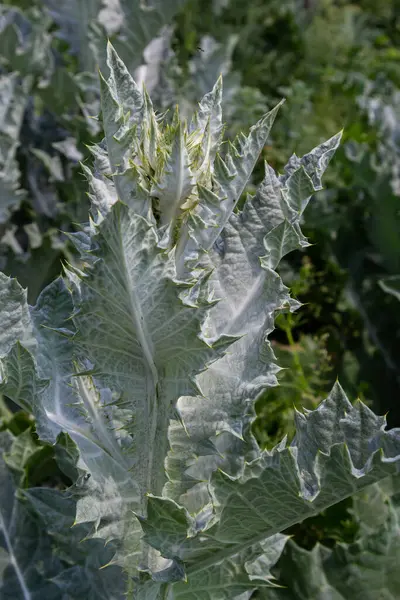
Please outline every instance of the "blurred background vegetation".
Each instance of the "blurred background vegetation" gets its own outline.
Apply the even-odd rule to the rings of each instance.
[[[287,98],[247,192],[251,192],[262,177],[264,159],[279,172],[293,153],[302,155],[343,128],[343,141],[325,176],[326,189],[318,193],[304,213],[303,230],[312,245],[285,258],[279,268],[281,276],[303,306],[296,314],[278,314],[272,341],[280,367],[280,387],[268,391],[258,402],[254,431],[262,447],[270,448],[285,435],[293,436],[295,409],[316,407],[338,377],[350,398],[361,398],[379,413],[387,413],[391,427],[400,423],[400,0],[251,0],[10,0],[0,3],[0,268],[26,286],[32,304],[43,287],[61,271],[62,261],[77,261],[67,235],[87,220],[86,184],[81,165],[91,161],[91,143],[100,140],[98,67],[106,75],[104,55],[106,37],[111,39],[138,82],[145,82],[157,109],[163,113],[179,102],[184,117],[193,111],[196,101],[210,89],[221,72],[224,77],[224,107],[229,137],[245,129],[283,97]],[[309,550],[317,540],[332,545],[338,538],[350,543],[357,528],[349,500],[292,532],[298,542]],[[29,419],[4,413],[3,420],[32,438],[35,460],[30,458],[30,476],[38,484],[38,460],[46,460],[45,477],[54,476],[55,460],[39,446]]]

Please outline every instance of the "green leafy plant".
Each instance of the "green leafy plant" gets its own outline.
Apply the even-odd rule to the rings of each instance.
[[[338,383],[317,409],[296,414],[297,434],[289,447],[284,439],[271,451],[261,451],[253,436],[254,402],[265,389],[276,384],[277,365],[269,340],[276,314],[298,308],[275,270],[284,254],[307,244],[298,222],[313,193],[321,188],[321,178],[339,142],[338,134],[300,159],[293,155],[280,177],[266,164],[265,176],[254,196],[248,196],[240,210],[238,203],[274,121],[278,106],[228,145],[222,140],[221,79],[203,99],[190,122],[181,121],[177,110],[171,123],[157,118],[148,95],[140,91],[114,49],[108,45],[108,80],[101,79],[101,110],[105,139],[92,149],[94,169],[85,168],[91,203],[89,224],[71,237],[81,255],[81,266],[65,265],[65,279],[58,278],[42,292],[35,307],[28,307],[26,293],[14,279],[0,276],[2,308],[0,315],[1,389],[4,396],[35,416],[37,436],[52,447],[60,469],[73,484],[67,491],[44,487],[23,489],[5,463],[2,467],[2,500],[3,588],[24,599],[40,595],[78,598],[199,599],[250,598],[257,590],[266,595],[273,581],[271,572],[288,540],[285,530],[372,483],[396,472],[400,443],[398,430],[385,431],[385,418],[375,416],[362,402],[352,406]],[[8,451],[11,433],[6,430],[2,448]],[[29,537],[29,562],[24,535]]]

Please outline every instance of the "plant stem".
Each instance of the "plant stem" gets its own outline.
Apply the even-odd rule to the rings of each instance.
[[[285,327],[285,331],[291,350],[295,367],[301,381],[303,389],[307,389],[308,385],[299,356],[293,336],[292,329],[292,321],[290,313],[287,319],[287,323]]]

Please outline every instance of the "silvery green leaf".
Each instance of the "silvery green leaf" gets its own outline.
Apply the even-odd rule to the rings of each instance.
[[[291,299],[281,280],[272,269],[287,252],[308,245],[299,227],[300,211],[292,207],[295,192],[299,203],[308,198],[310,191],[308,187],[304,190],[281,181],[267,164],[265,176],[254,197],[248,197],[241,212],[233,213],[211,252],[206,256],[214,269],[211,278],[214,294],[219,300],[210,310],[206,323],[207,334],[211,337],[223,332],[241,337],[230,348],[226,355],[211,365],[205,373],[198,376],[197,381],[203,396],[179,398],[178,407],[183,424],[176,422],[170,429],[171,455],[168,460],[170,482],[167,488],[174,498],[197,509],[208,500],[203,486],[200,493],[200,482],[208,479],[212,471],[219,467],[232,474],[238,473],[242,469],[244,457],[253,459],[259,452],[248,429],[254,417],[253,402],[267,387],[276,385],[276,374],[279,369],[267,339],[268,334],[273,330],[275,311],[285,308],[294,310],[300,305]],[[301,172],[312,183],[301,165],[292,173],[292,182]],[[213,199],[208,192],[207,200],[218,206],[218,198]],[[200,198],[206,198],[205,193],[199,188]],[[270,254],[265,258],[266,248]]]
[[[248,137],[241,133],[230,146],[224,159],[217,153],[213,169],[213,189],[220,202],[204,206],[201,202],[197,205],[193,220],[187,225],[187,230],[182,232],[182,240],[178,246],[177,262],[179,271],[183,275],[185,268],[185,263],[188,259],[192,260],[197,257],[200,250],[207,251],[211,249],[228,222],[233,211],[243,192],[253,170],[260,153],[265,144],[279,108],[279,104],[250,129]]]
[[[13,251],[15,255],[20,256],[24,255],[24,251],[17,239],[16,235],[15,235],[18,229],[17,225],[13,225],[8,227],[4,235],[0,240],[0,242],[3,246],[7,246]]]
[[[148,162],[149,167],[156,173],[158,169],[159,158],[160,132],[158,122],[153,106],[153,104],[145,88],[144,90],[144,103],[143,120],[141,133],[143,148],[144,160]]]
[[[386,528],[393,515],[393,511],[399,513],[400,507],[400,478],[392,476],[372,485],[357,493],[353,498],[352,508],[350,510],[356,523],[359,527],[357,536],[361,537],[376,533],[381,527]]]
[[[143,53],[144,62],[134,70],[134,76],[139,86],[145,86],[146,90],[151,94],[153,101],[160,111],[177,104],[176,85],[176,58],[171,46],[172,38],[174,31],[174,26],[170,24],[164,26],[156,37],[148,44]]]
[[[284,184],[292,174],[292,173],[302,166],[311,179],[315,190],[321,189],[322,185],[322,177],[329,163],[340,143],[342,132],[339,132],[326,141],[321,144],[300,159],[294,154],[285,168],[285,174],[280,178]]]
[[[115,565],[110,565],[115,551],[113,544],[104,545],[104,540],[90,539],[84,539],[89,532],[88,526],[78,525],[74,522],[75,512],[75,501],[59,491],[47,488],[31,488],[24,493],[24,497],[29,503],[39,518],[43,529],[48,532],[53,541],[55,553],[63,563],[64,568],[53,575],[52,582],[58,586],[58,593],[67,594],[73,598],[86,598],[106,600],[122,600],[126,589],[126,577],[121,568]]]
[[[187,582],[175,583],[168,597],[173,600],[249,600],[253,593],[258,587],[261,582],[251,582],[240,555],[230,557],[222,563],[216,563],[210,564],[206,572],[201,572],[195,573]]]
[[[210,538],[207,542],[207,530],[202,530],[202,521],[198,516],[194,518],[182,507],[170,500],[151,496],[149,499],[147,517],[140,521],[145,534],[145,540],[160,551],[162,555],[171,558],[176,558],[194,563],[208,552],[210,556],[221,547],[213,537],[210,530]],[[263,580],[269,583],[274,579],[270,571],[279,558],[288,538],[287,536],[278,534],[251,547],[249,551],[242,554],[240,560],[248,575],[250,580],[258,580],[258,584]],[[203,541],[198,542],[195,535],[205,536]]]
[[[101,541],[93,540],[81,543],[86,531],[75,527],[73,534],[71,528],[74,520],[75,502],[66,498],[58,491],[32,488],[27,491],[19,489],[17,476],[12,476],[4,460],[0,457],[0,558],[1,572],[0,595],[5,598],[14,598],[18,600],[34,600],[40,598],[57,599],[70,592],[72,598],[101,598],[105,600],[122,600],[125,587],[123,573],[116,567],[101,569],[112,557],[114,551],[111,547],[107,549]],[[17,452],[27,454],[31,437],[22,435],[14,438],[6,432],[2,432],[0,442],[2,451]]]
[[[62,154],[69,160],[74,163],[78,162],[83,159],[83,155],[81,151],[77,147],[77,140],[73,137],[67,137],[66,139],[61,141],[52,143],[52,147],[58,150]]]
[[[176,504],[174,501],[149,495],[147,505],[147,514],[146,519],[141,520],[142,527],[145,534],[144,540],[158,550],[164,555],[172,558],[180,555],[180,546],[187,537],[196,533],[195,522],[186,509]]]
[[[260,597],[263,600],[307,600],[310,598],[317,600],[347,600],[347,598],[341,595],[330,583],[326,576],[323,566],[323,561],[326,554],[330,554],[328,550],[322,546],[318,545],[310,552],[300,548],[290,541],[286,547],[283,557],[279,563],[282,576],[278,579],[283,589],[265,589],[260,592]]]
[[[22,474],[26,466],[26,462],[33,457],[38,450],[38,446],[35,442],[32,436],[32,430],[28,428],[17,436],[13,438],[10,446],[3,454],[3,459],[7,466],[12,469],[14,473],[18,472],[18,476]]]
[[[75,332],[73,325],[69,320],[73,308],[71,296],[62,280],[58,279],[44,290],[32,312],[32,318],[35,325],[38,344],[36,359],[40,376],[50,378],[50,384],[41,395],[36,398],[38,419],[38,430],[43,438],[53,442],[61,431],[68,433],[78,446],[82,461],[81,468],[89,473],[76,488],[78,496],[76,522],[98,521],[102,518],[110,524],[102,528],[102,535],[107,539],[121,536],[121,527],[126,533],[127,539],[131,536],[135,537],[134,531],[126,529],[124,519],[128,505],[137,502],[139,497],[137,486],[129,476],[128,471],[130,464],[122,450],[104,407],[109,395],[106,391],[97,390],[89,376],[76,376],[75,353],[72,338]],[[129,538],[129,543],[135,546],[136,542]]]
[[[51,156],[46,152],[37,148],[33,148],[31,151],[34,156],[40,160],[48,172],[50,176],[51,180],[58,181],[64,181],[64,176],[62,168],[62,164],[59,155]]]
[[[201,52],[196,53],[189,63],[189,67],[192,81],[191,82],[196,91],[197,95],[205,94],[213,86],[215,81],[222,75],[226,81],[227,85],[224,94],[224,102],[226,102],[231,92],[230,88],[232,84],[231,80],[237,80],[237,74],[231,72],[232,62],[232,56],[239,39],[237,35],[229,35],[223,43],[217,42],[214,38],[209,35],[201,36],[200,42]],[[240,86],[240,78],[238,82]]]
[[[119,415],[126,415],[125,427],[132,432],[131,453],[135,452],[136,458],[135,465],[131,465],[131,477],[138,482],[142,494],[150,490],[160,493],[164,482],[163,462],[168,448],[167,432],[170,418],[175,414],[176,399],[196,388],[190,376],[203,368],[221,352],[217,347],[215,351],[205,340],[202,331],[202,322],[209,304],[206,291],[201,286],[192,297],[191,284],[176,282],[173,254],[168,254],[158,247],[157,233],[153,225],[118,202],[103,221],[95,229],[92,238],[92,256],[97,259],[85,272],[71,271],[70,276],[74,287],[75,323],[78,330],[74,343],[82,359],[95,364],[95,380],[121,396],[118,405],[122,410]]]
[[[62,497],[60,493],[52,490],[44,490],[40,488],[32,488],[25,495],[39,516],[43,527],[48,530],[51,536],[57,544],[56,552],[64,562],[65,567],[52,577],[52,582],[58,586],[59,593],[67,594],[74,598],[94,598],[119,600],[123,598],[126,587],[126,579],[121,569],[108,564],[115,550],[110,544],[107,548],[101,540],[81,540],[88,528],[77,527],[68,536],[64,533],[72,528],[71,520],[73,516],[73,502],[68,515],[66,504],[67,499]]]
[[[160,214],[160,227],[167,227],[167,232],[168,239],[165,247],[172,248],[174,240],[173,238],[179,217],[182,212],[182,206],[192,193],[194,188],[194,179],[189,162],[189,155],[185,144],[186,132],[179,123],[175,136],[171,151],[164,164],[162,172],[158,175],[155,182],[152,187],[151,196],[158,199],[158,206]]]
[[[26,107],[31,81],[27,78],[20,82],[17,72],[0,76],[0,193],[0,223],[5,223],[12,212],[18,208],[25,195],[24,191],[20,187],[20,173],[16,157],[16,153],[19,146],[19,136],[24,113]]]
[[[178,407],[185,426],[185,431],[178,422],[171,428],[170,435],[172,447],[180,448],[182,466],[179,476],[179,460],[174,449],[175,458],[169,461],[170,478],[179,484],[174,485],[175,493],[179,495],[195,484],[196,478],[200,481],[221,464],[221,456],[225,457],[225,469],[232,473],[241,468],[240,456],[245,452],[256,453],[251,437],[243,445],[240,441],[254,416],[251,403],[265,388],[276,384],[277,365],[265,336],[273,329],[274,312],[286,306],[293,311],[298,305],[288,296],[288,291],[271,268],[285,253],[308,244],[299,228],[300,213],[290,207],[285,187],[267,164],[266,174],[254,197],[248,197],[241,213],[233,213],[209,257],[214,269],[212,280],[215,296],[220,299],[210,311],[206,324],[210,336],[222,331],[243,337],[234,343],[227,354],[209,367],[208,371],[197,378],[203,397],[181,398]],[[269,259],[264,259],[266,242],[271,244],[272,254]],[[196,472],[190,464],[196,455]],[[224,431],[237,439],[220,436]],[[190,477],[183,477],[183,472],[190,473]],[[234,460],[227,458],[229,454],[234,455]],[[275,237],[280,232],[285,238]],[[230,276],[233,269],[236,277]]]
[[[201,163],[200,170],[208,167],[210,162],[212,163],[219,148],[222,140],[223,131],[222,114],[222,77],[220,76],[217,81],[212,90],[205,95],[200,102],[197,111],[194,115],[190,127],[190,131],[195,138],[201,138]]]
[[[396,275],[395,276],[387,277],[379,281],[380,287],[386,292],[392,295],[400,301],[400,276]]]
[[[94,158],[93,170],[89,169],[86,165],[82,165],[83,172],[88,182],[89,190],[88,194],[91,202],[91,213],[95,219],[106,215],[109,211],[111,207],[118,199],[116,190],[113,182],[110,177],[111,173],[111,168],[104,144],[98,144],[90,148]]]
[[[318,544],[310,551],[301,548],[292,542],[288,543],[276,570],[282,589],[264,590],[261,597],[266,600],[307,600],[312,597],[321,600],[372,600],[378,597],[393,600],[397,597],[400,581],[397,567],[400,553],[400,542],[398,533],[399,517],[399,491],[396,477],[371,486],[355,496],[353,513],[360,527],[354,542],[349,544],[339,542],[332,550]]]
[[[271,549],[267,540],[273,542],[276,533],[317,513],[372,483],[397,472],[400,455],[400,430],[384,431],[385,419],[376,417],[360,402],[353,408],[337,383],[327,400],[316,409],[297,416],[297,435],[289,447],[283,442],[270,452],[266,451],[257,459],[245,467],[241,478],[232,478],[220,472],[212,476],[211,485],[217,521],[196,534],[188,535],[193,526],[192,521],[186,516],[187,534],[174,539],[170,549],[163,546],[163,553],[182,558],[186,567],[187,578],[185,598],[194,597],[208,599],[208,589],[198,590],[201,575],[211,578],[217,568],[221,572],[232,567],[231,561],[247,552],[253,554],[251,563],[257,573],[261,561],[254,556],[256,544],[261,544],[260,557]],[[183,583],[171,584],[171,598],[179,598]],[[159,498],[157,512],[151,515],[157,521],[162,513],[162,503],[169,501]],[[352,439],[359,420],[363,421],[362,436]],[[164,535],[162,544],[168,545],[168,537]],[[250,590],[254,580],[249,579],[247,585]],[[277,560],[280,551],[273,554]],[[230,577],[225,573],[227,585]]]
[[[307,241],[302,243],[296,230],[289,222],[285,220],[279,225],[268,232],[264,239],[264,243],[267,253],[265,257],[262,257],[263,263],[272,269],[276,269],[283,257],[290,252],[296,249],[300,246],[304,247],[308,245]]]
[[[140,585],[137,590],[135,590],[137,600],[159,600],[162,598],[163,588],[162,590],[163,584],[155,581],[149,580]],[[164,594],[164,599],[169,597]]]
[[[101,78],[101,107],[105,138],[103,146],[107,149],[107,154],[103,154],[102,168],[95,174],[95,180],[90,180],[93,188],[97,180],[104,181],[104,175],[112,177],[118,198],[133,208],[138,213],[147,216],[149,212],[150,198],[142,188],[140,194],[135,193],[135,188],[140,188],[140,181],[137,170],[130,163],[138,149],[133,141],[138,138],[145,115],[144,99],[142,94],[123,63],[109,42],[107,48],[107,62],[110,74],[107,81]],[[98,200],[97,202],[105,206],[105,200]],[[97,150],[95,155],[102,151],[101,147]]]
[[[60,564],[57,558],[52,555],[51,542],[47,534],[39,522],[32,517],[23,502],[16,498],[16,491],[13,479],[5,463],[1,457],[0,462],[0,556],[1,574],[0,593],[4,598],[11,597],[20,600],[29,600],[33,598],[42,596],[55,600],[59,591],[56,585],[51,581],[51,577],[58,572]]]
[[[253,539],[251,535],[258,535],[256,527],[252,520],[247,499],[263,514],[266,526],[274,533],[274,524],[284,512],[287,518],[287,524],[280,523],[276,531],[280,531],[290,525],[293,518],[296,523],[316,513],[336,502],[338,498],[345,498],[359,489],[396,471],[396,462],[399,457],[399,431],[384,432],[384,419],[372,418],[373,413],[360,402],[353,408],[337,383],[327,400],[315,410],[297,416],[297,435],[290,447],[284,448],[280,446],[270,453],[265,453],[244,472],[244,482],[240,484],[221,474],[216,476],[214,491],[220,515],[216,533],[216,538],[227,541],[233,539]],[[349,424],[356,426],[361,414],[370,417],[367,421],[362,438],[358,443],[354,444],[352,438],[353,432]],[[385,438],[392,438],[393,445],[385,452]],[[246,529],[240,518],[242,510],[246,512]],[[369,453],[359,451],[363,447],[369,447]],[[274,493],[280,488],[281,494]]]
[[[245,564],[246,570],[249,576],[250,580],[263,580],[270,584],[274,583],[274,578],[271,573],[271,568],[275,566],[288,540],[288,536],[277,534],[260,543],[258,548],[254,548],[253,551],[257,557],[253,559],[250,558]]]
[[[44,82],[50,77],[54,67],[54,60],[50,48],[52,38],[48,31],[52,21],[42,12],[35,7],[29,11],[28,19],[26,13],[14,6],[1,5],[2,18],[0,24],[0,52],[10,71],[17,73],[32,84],[32,74],[41,77]]]
[[[24,79],[21,83],[16,72],[11,74],[3,75],[0,79],[0,95],[1,99],[0,120],[0,132],[8,138],[12,142],[16,143],[18,140],[29,89],[28,82]]]
[[[287,199],[288,203],[297,213],[302,214],[308,203],[311,196],[316,189],[313,184],[312,180],[303,166],[302,164],[299,168],[292,172],[286,181],[287,195]]]
[[[71,52],[75,54],[79,57],[80,66],[82,71],[91,71],[94,66],[94,62],[89,43],[89,35],[91,23],[95,22],[102,6],[102,0],[45,0],[45,5],[48,9],[51,16],[59,27],[58,36],[69,44]]]
[[[102,117],[104,127],[109,139],[118,131],[119,126],[114,133],[106,131],[111,127],[117,127],[119,120],[122,125],[128,119],[130,124],[138,124],[142,115],[143,105],[143,98],[141,93],[125,65],[118,55],[110,42],[107,45],[107,65],[109,69],[109,76],[107,80],[103,85],[102,110]],[[109,148],[110,158],[112,159],[111,152]]]
[[[76,522],[96,522],[103,518],[102,534],[104,538],[120,538],[124,530],[126,545],[134,555],[136,551],[139,527],[133,520],[128,528],[124,520],[128,506],[139,502],[138,486],[129,475],[130,463],[123,453],[103,405],[109,399],[107,391],[97,391],[89,376],[76,377],[74,350],[71,340],[74,332],[73,324],[67,322],[73,309],[71,297],[62,280],[58,279],[43,291],[31,313],[36,339],[33,348],[34,359],[22,346],[16,345],[2,362],[3,391],[19,405],[33,412],[37,419],[37,429],[43,439],[53,443],[62,431],[68,433],[78,446],[81,458],[80,469],[90,472],[75,489],[78,496]],[[4,277],[15,296],[13,307],[15,319],[15,326],[8,336],[18,340],[21,330],[25,325],[25,334],[33,329],[28,317],[25,295],[17,283]]]
[[[30,354],[18,341],[0,363],[1,378],[0,391],[4,394],[19,406],[30,413],[34,412],[35,399],[48,384],[47,380],[42,380],[36,377],[34,361]]]
[[[340,543],[330,557],[326,557],[324,569],[331,584],[345,599],[350,598],[357,600],[372,600],[380,595],[388,600],[395,600],[398,594],[400,579],[397,567],[400,556],[400,547],[398,531],[399,527],[399,507],[391,506],[389,517],[383,526],[371,533],[362,535],[355,543],[347,547]]]
[[[37,350],[34,355],[36,364],[32,363],[33,372],[30,377],[35,377],[35,368],[42,379],[49,378],[49,386],[35,400],[45,412],[45,418],[38,421],[38,429],[42,438],[54,442],[61,430],[70,432],[74,423],[77,431],[82,433],[82,439],[87,428],[84,417],[81,413],[77,405],[79,401],[72,385],[72,377],[75,371],[73,363],[73,347],[71,341],[74,331],[72,324],[67,322],[73,308],[71,296],[61,277],[44,289],[37,301],[36,306],[31,309],[31,317],[38,345]]]
[[[118,0],[107,0],[103,5],[98,15],[98,20],[106,30],[109,36],[118,32],[123,24],[123,17],[120,5]]]
[[[28,237],[29,241],[29,245],[31,249],[35,249],[40,247],[43,242],[43,236],[38,225],[39,224],[35,222],[25,224],[23,228]]]
[[[8,277],[0,272],[0,303],[1,307],[0,316],[0,356],[4,357],[19,339],[27,348],[33,348],[36,344],[32,332],[32,327],[26,297],[26,291],[20,286],[16,280]]]
[[[117,49],[129,66],[131,72],[140,65],[143,52],[149,43],[158,33],[164,25],[170,24],[173,18],[180,8],[184,6],[185,0],[154,0],[145,3],[140,0],[119,0],[123,34],[123,39],[120,39]]]

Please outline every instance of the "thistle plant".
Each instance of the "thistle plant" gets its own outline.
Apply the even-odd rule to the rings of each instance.
[[[101,117],[106,138],[93,148],[93,168],[85,167],[91,204],[89,223],[71,237],[82,257],[79,267],[65,264],[65,273],[42,292],[35,307],[27,306],[26,293],[15,280],[1,276],[0,340],[2,393],[35,417],[38,436],[52,446],[61,469],[74,483],[67,491],[45,488],[18,489],[19,481],[3,463],[2,540],[9,561],[3,572],[3,590],[15,590],[14,598],[110,598],[210,600],[250,598],[257,589],[266,591],[275,584],[271,572],[287,542],[286,529],[396,471],[400,442],[398,431],[385,431],[385,421],[361,403],[352,406],[338,383],[317,410],[296,414],[297,434],[289,447],[284,439],[271,451],[261,451],[251,433],[256,398],[276,382],[278,367],[268,339],[277,313],[299,308],[275,270],[284,254],[308,244],[300,229],[299,220],[312,195],[321,188],[321,178],[339,142],[340,133],[299,159],[293,154],[281,176],[265,164],[265,176],[254,196],[247,196],[240,210],[238,205],[277,114],[279,105],[233,142],[224,143],[221,107],[222,80],[202,99],[190,123],[180,121],[179,112],[157,117],[145,89],[142,93],[110,44],[108,50],[109,79],[101,79]],[[13,442],[5,431],[1,442],[7,454]],[[34,550],[27,562],[25,534]],[[23,515],[27,526],[21,528],[15,514]]]

